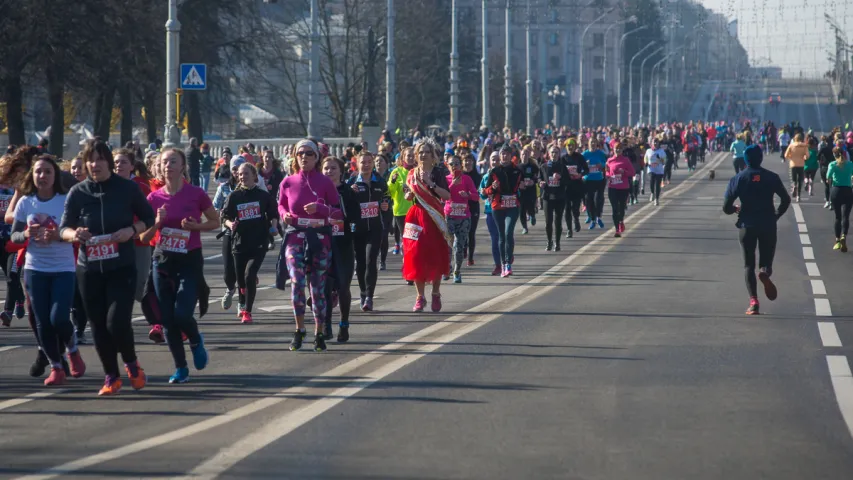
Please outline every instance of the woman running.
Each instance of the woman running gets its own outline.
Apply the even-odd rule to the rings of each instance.
[[[828,136],[823,136],[819,145],[818,160],[821,178],[824,185],[824,193],[825,201],[824,208],[827,209],[831,208],[830,197],[831,186],[827,179],[828,168],[830,163],[834,161],[833,151],[834,147],[830,141]]]
[[[801,133],[797,133],[792,142],[785,151],[784,156],[789,162],[791,185],[791,191],[794,202],[799,202],[804,180],[804,167],[805,161],[809,156],[808,145],[804,143],[804,138]]]
[[[325,157],[322,166],[322,173],[336,185],[339,198],[339,205],[343,215],[342,219],[331,219],[332,233],[332,264],[330,270],[330,275],[325,288],[325,298],[332,299],[336,293],[341,314],[337,339],[340,344],[349,341],[349,317],[352,303],[351,292],[351,285],[354,273],[354,246],[352,228],[353,222],[360,217],[360,206],[355,194],[350,187],[343,182],[343,176],[346,166],[343,161],[335,157]],[[331,339],[333,335],[331,323],[335,301],[333,301],[326,307],[324,337]]]
[[[119,149],[113,152],[113,156],[115,165],[115,173],[119,176],[125,179],[131,180],[136,183],[146,198],[151,192],[146,167],[141,163],[136,162],[132,151],[125,149]],[[151,263],[151,250],[148,243],[136,238],[134,240],[136,259],[136,267],[137,279],[135,295],[135,300],[141,302],[143,298],[143,294],[150,271]]]
[[[484,193],[489,196],[494,219],[497,226],[502,268],[501,277],[507,277],[512,275],[512,266],[514,259],[514,228],[519,215],[518,200],[519,191],[527,188],[523,182],[521,170],[511,164],[513,153],[511,147],[504,145],[499,152],[500,163],[488,173]]]
[[[580,232],[580,211],[586,192],[586,186],[583,179],[590,172],[585,158],[578,150],[578,145],[577,140],[573,138],[569,138],[565,143],[567,154],[565,161],[566,166],[569,176],[566,191],[566,196],[565,217],[567,228],[567,238],[573,238],[573,232]]]
[[[407,194],[406,179],[409,172],[415,168],[416,164],[414,156],[414,148],[410,147],[404,147],[399,156],[397,166],[391,173],[388,180],[388,193],[392,202],[392,211],[396,229],[401,235],[405,225],[405,218],[413,203],[406,198]],[[395,246],[395,252],[402,253],[402,242]]]
[[[570,174],[561,155],[561,148],[555,143],[548,148],[548,159],[542,170],[544,178],[540,183],[540,187],[545,211],[546,231],[547,242],[546,251],[561,251],[560,240],[562,233],[562,226],[564,210],[566,203],[566,190],[570,180]],[[571,224],[568,228],[571,232]]]
[[[310,289],[315,326],[314,351],[326,351],[323,328],[325,323],[327,303],[325,296],[325,287],[331,262],[331,238],[332,228],[328,224],[330,220],[339,220],[343,218],[341,211],[337,207],[339,195],[332,181],[320,173],[319,149],[313,141],[305,139],[296,144],[295,151],[294,173],[283,180],[279,192],[278,207],[280,218],[287,226],[278,261],[276,287],[283,290],[285,284],[282,272],[287,271],[291,281],[291,299],[297,328],[289,348],[292,352],[301,349],[306,333],[304,322],[306,303],[305,294],[306,282]]]
[[[131,322],[136,286],[136,256],[132,238],[154,224],[154,212],[137,185],[112,173],[115,169],[113,155],[104,141],[96,140],[87,143],[82,154],[89,178],[74,186],[67,195],[60,231],[64,241],[79,243],[76,273],[85,310],[91,326],[94,342],[106,376],[104,384],[98,395],[117,395],[122,386],[117,358],[120,353],[124,362],[126,372],[134,389],[138,390],[146,386],[146,376],[137,359]]]
[[[0,324],[5,327],[9,327],[18,304],[20,304],[21,314],[19,318],[23,316],[23,304],[24,298],[16,261],[18,246],[11,239],[11,225],[4,222],[0,227],[0,266],[4,273],[6,285],[6,294],[3,309],[0,313]],[[0,184],[0,213],[5,217],[7,212],[14,215],[14,211],[9,211],[10,202],[15,195],[15,190],[12,185]],[[12,155],[5,155],[0,160],[0,171],[6,171],[6,166],[12,163]]]
[[[664,177],[664,164],[666,160],[666,153],[660,147],[658,139],[653,139],[650,148],[647,149],[644,156],[644,162],[647,168],[650,179],[650,199],[656,207],[659,205],[660,193],[662,184]]]
[[[284,178],[285,174],[280,161],[276,159],[272,151],[268,149],[263,151],[262,164],[258,171],[258,173],[263,179],[272,200],[277,201],[280,184]],[[269,234],[269,249],[272,250],[275,245],[273,233]],[[279,235],[283,234],[283,229],[281,225],[276,222]]]
[[[608,197],[611,205],[612,213],[615,229],[614,237],[620,238],[625,229],[624,220],[628,199],[631,180],[635,173],[634,168],[630,160],[626,156],[622,155],[623,151],[621,144],[617,142],[613,148],[614,156],[607,160],[606,171],[609,186],[608,193]]]
[[[245,163],[237,170],[240,186],[227,197],[222,213],[223,224],[231,233],[231,243],[239,292],[240,317],[243,324],[252,324],[252,309],[256,294],[258,273],[267,251],[267,238],[278,231],[278,217],[276,205],[270,194],[257,187],[257,169],[250,164]]]
[[[536,222],[536,186],[540,178],[540,170],[534,152],[533,144],[529,144],[521,150],[521,160],[518,167],[522,172],[522,181],[525,187],[520,194],[520,211],[519,215],[522,226],[522,234],[527,234],[528,230],[527,225],[529,217],[530,226],[535,226]]]
[[[15,221],[12,227],[12,240],[17,243],[28,242],[24,267],[24,279],[37,326],[39,343],[51,367],[51,372],[44,384],[48,386],[63,385],[67,379],[62,362],[62,350],[67,350],[71,376],[79,379],[85,372],[85,364],[78,350],[74,328],[69,316],[74,296],[75,271],[73,245],[60,241],[58,222],[62,217],[66,198],[66,190],[61,181],[60,170],[53,157],[44,155],[37,158],[21,187],[21,196],[14,213]]]
[[[481,213],[479,196],[475,195],[470,197],[468,202],[471,222],[466,250],[467,262],[467,266],[474,266],[474,255],[476,243],[476,232]],[[461,157],[464,174],[471,178],[473,185],[479,188],[483,176],[479,174],[476,168],[476,163],[474,157],[467,149]]]
[[[829,164],[827,175],[827,179],[831,187],[830,197],[835,215],[834,229],[836,241],[833,249],[848,252],[846,240],[849,228],[849,219],[853,202],[853,191],[851,187],[851,178],[853,178],[853,164],[845,155],[841,148],[836,147],[833,151],[834,161]]]
[[[408,193],[407,198],[415,203],[407,215],[403,234],[404,254],[403,275],[404,279],[414,281],[417,293],[413,312],[422,312],[426,306],[425,289],[427,282],[432,284],[431,310],[438,313],[442,307],[440,289],[442,277],[449,273],[449,262],[439,260],[449,258],[449,246],[450,238],[444,215],[442,202],[451,199],[446,177],[437,166],[439,159],[438,147],[430,139],[419,143],[415,148],[415,154],[418,164],[408,175],[407,180]]]
[[[816,137],[810,136],[808,140],[809,155],[804,164],[805,186],[809,196],[813,196],[814,180],[819,169],[818,152],[818,143]]]
[[[236,285],[237,279],[232,244],[232,231],[223,225],[223,231],[220,235],[222,240],[223,273],[226,290],[220,301],[221,306],[223,310],[229,310],[233,301],[233,296],[236,290]],[[223,210],[227,199],[230,195],[239,185],[238,171],[241,166],[246,163],[244,157],[233,157],[230,164],[231,172],[227,181],[219,185],[213,199],[213,206],[221,213]],[[243,318],[239,312],[245,309],[240,304],[238,310],[238,317]]]
[[[590,231],[596,227],[604,228],[603,220],[600,218],[603,210],[605,184],[604,171],[607,159],[605,152],[601,150],[600,144],[594,137],[589,140],[588,149],[582,153],[587,163],[589,171],[584,177],[586,192],[586,204],[589,217],[587,221]]]
[[[388,239],[389,235],[394,229],[394,223],[393,202],[388,193],[390,205],[389,209],[381,210],[380,214],[382,221],[383,230],[380,242],[379,271],[385,271],[387,267],[386,265],[389,248],[389,243]],[[375,166],[376,174],[385,182],[386,186],[390,178],[389,162],[387,154],[380,154],[375,157]],[[390,148],[390,145],[385,147]]]
[[[380,251],[381,240],[383,235],[387,236],[387,231],[384,224],[385,218],[379,213],[389,210],[388,188],[385,182],[374,170],[375,165],[373,155],[366,151],[362,151],[358,157],[359,174],[349,180],[350,187],[355,193],[361,207],[360,219],[355,222],[354,241],[356,261],[356,274],[360,290],[361,300],[360,304],[362,311],[373,311],[373,297],[378,276],[377,267],[377,261]]]
[[[471,178],[463,173],[461,159],[457,156],[453,156],[447,163],[451,173],[446,178],[449,186],[450,198],[445,201],[443,212],[446,218],[448,231],[453,237],[453,250],[450,260],[450,265],[454,278],[454,283],[462,283],[461,268],[467,246],[471,224],[469,205],[470,198],[476,198],[477,189]]]
[[[145,233],[142,238],[145,242],[155,238],[157,243],[153,254],[152,269],[153,282],[166,339],[177,371],[168,379],[171,384],[189,382],[189,373],[183,341],[183,334],[188,338],[195,368],[202,371],[208,363],[208,355],[194,315],[203,273],[203,258],[200,232],[215,230],[220,224],[220,217],[205,191],[185,181],[187,172],[186,154],[175,148],[163,150],[160,155],[162,175],[165,183],[163,188],[149,194],[148,201],[156,213],[156,221]],[[200,222],[203,214],[206,221]]]
[[[498,228],[494,218],[492,209],[488,195],[483,192],[489,179],[488,173],[481,178],[479,186],[480,199],[485,199],[484,210],[487,228],[490,236],[491,246],[494,268],[491,275],[495,276],[503,273],[503,265],[500,252]],[[492,152],[488,167],[488,172],[498,166],[499,162],[499,156],[498,152]]]

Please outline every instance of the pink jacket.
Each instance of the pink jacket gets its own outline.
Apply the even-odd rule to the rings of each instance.
[[[615,189],[624,190],[630,187],[632,179],[636,172],[630,160],[626,157],[621,155],[609,158],[605,166],[607,179],[609,180],[609,187]]]
[[[472,199],[478,199],[477,189],[470,176],[463,173],[456,184],[452,184],[454,179],[452,174],[446,177],[450,190],[451,198],[445,202],[444,212],[446,217],[455,218],[470,218],[470,211],[468,207],[468,202]],[[467,197],[460,195],[464,191],[468,193]]]

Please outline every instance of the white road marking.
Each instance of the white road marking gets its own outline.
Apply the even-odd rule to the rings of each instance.
[[[812,262],[806,262],[806,267],[808,275],[812,277],[818,277],[820,276],[820,272],[816,263]]]
[[[21,347],[19,346],[21,345],[10,345],[8,346],[4,346],[0,347],[0,352],[3,352],[13,350]]]
[[[808,234],[800,234],[799,236],[800,240],[803,245],[811,245],[811,242]]]
[[[842,355],[826,355],[830,376],[834,378],[845,378],[843,377],[853,378],[853,373],[852,373],[846,356]]]
[[[812,247],[804,247],[802,248],[803,252],[803,255],[805,260],[814,260],[814,252]]]
[[[792,205],[795,216],[796,222],[801,223],[805,222],[803,214],[801,207],[797,204]]]
[[[830,305],[829,300],[824,298],[815,298],[814,301],[815,307],[815,311],[817,316],[832,316],[832,313]]]
[[[841,347],[842,343],[834,322],[817,322],[818,328],[822,343],[824,347]]]
[[[222,257],[222,254],[217,254],[212,256],[206,257],[205,256],[205,260],[211,260],[216,259]]]
[[[533,301],[584,270],[616,245],[607,234],[597,237],[551,268],[523,284],[470,309],[433,324],[423,329],[338,366],[301,385],[286,389],[273,396],[260,399],[219,415],[179,429],[93,455],[81,458],[19,478],[44,480],[75,472],[103,463],[124,457],[198,434],[240,419],[278,404],[309,390],[308,384],[327,378],[342,377],[371,362],[401,348],[412,344],[446,327],[469,321],[466,326],[418,348],[418,353],[401,356],[366,375],[364,379],[337,390],[332,394],[341,398],[321,398],[293,412],[302,416],[298,419],[301,425],[373,383],[448,343],[502,316],[502,313],[480,315],[501,303],[512,302],[501,306],[501,311],[511,311]],[[268,424],[279,424],[272,430],[265,428],[257,432],[267,432],[277,438],[255,438],[255,433],[237,442],[246,447],[239,451],[234,443],[198,467],[205,469],[207,478],[212,478],[251,454],[261,447],[264,440],[272,441],[292,431],[292,424],[280,425],[281,419]],[[676,187],[666,191],[663,195],[672,196],[678,194],[699,182],[704,172],[719,165],[726,156],[722,155],[714,162],[709,162],[697,172]],[[628,220],[643,214],[633,225],[642,225],[661,209],[647,203],[629,215]],[[588,262],[560,275],[563,269],[578,258]],[[603,243],[605,250],[598,252],[586,252]]]
[[[256,291],[268,290],[269,289],[275,288],[275,284],[271,284],[271,285],[262,286],[257,288]]]
[[[853,377],[846,356],[842,355],[827,355],[827,362],[829,369],[831,382],[834,390],[839,409],[845,421],[849,432],[853,435]]]
[[[808,233],[808,229],[806,224],[804,223],[798,223],[798,229],[799,233]]]
[[[713,197],[698,197],[695,199],[700,200],[712,200],[715,198]]]
[[[140,316],[132,318],[132,322],[137,322],[146,320],[145,319],[145,317],[143,316]]]
[[[276,305],[278,306],[264,307],[258,307],[258,309],[267,312],[272,312],[280,310],[286,310],[291,309],[291,305]]]
[[[0,402],[0,411],[21,405],[37,399],[49,397],[67,391],[64,389],[60,389],[58,390],[53,390],[37,392],[30,394],[20,398],[12,399]]]
[[[819,279],[812,279],[810,281],[814,296],[815,295],[827,295],[825,285],[823,281]]]

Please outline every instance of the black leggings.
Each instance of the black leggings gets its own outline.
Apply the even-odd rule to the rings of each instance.
[[[629,189],[622,189],[608,188],[608,196],[612,210],[612,215],[614,226],[617,226],[624,221],[625,213],[627,206],[627,202],[629,194]]]
[[[665,174],[650,173],[650,190],[651,194],[655,200],[659,200],[661,191],[661,187],[663,179]]]
[[[834,230],[836,238],[840,238],[842,235],[847,236],[849,228],[849,219],[851,211],[851,207],[853,207],[853,188],[844,186],[832,186],[830,196],[835,215]]]
[[[606,184],[604,180],[588,180],[586,183],[586,204],[590,217],[596,219],[600,217],[602,213],[604,205],[604,192]]]
[[[7,292],[4,304],[4,310],[11,313],[17,303],[23,303],[24,299],[24,294],[18,268],[16,264],[17,258],[17,252],[9,253],[5,251],[5,242],[0,243],[0,267],[3,268],[6,279]]]
[[[672,172],[674,163],[674,159],[670,160],[668,156],[664,166],[664,172],[663,177],[667,182],[671,181]]]
[[[78,267],[77,278],[86,313],[91,325],[95,347],[104,369],[105,374],[118,377],[120,373],[117,357],[120,354],[124,363],[129,365],[137,360],[131,321],[136,285],[136,265],[130,265],[101,273],[96,269],[88,271]]]
[[[384,233],[382,229],[374,229],[368,231],[355,233],[353,237],[353,241],[355,250],[356,268],[356,274],[361,294],[367,297],[373,297],[378,275],[377,266],[382,234]]]
[[[477,228],[480,216],[479,202],[478,201],[475,208],[471,208],[472,203],[469,201],[469,208],[471,212],[470,222],[471,221],[469,230],[468,241],[466,248],[466,257],[469,262],[473,262],[475,249],[476,233]]]
[[[237,281],[236,265],[234,256],[232,252],[232,234],[225,234],[222,238],[222,252],[224,271],[224,282],[228,291],[234,291]]]
[[[239,303],[244,305],[247,312],[251,313],[253,304],[256,296],[258,272],[263,262],[266,252],[266,246],[262,246],[255,252],[233,252],[237,285],[239,288]]]
[[[383,220],[384,227],[380,243],[380,260],[383,264],[386,262],[389,248],[389,243],[388,239],[390,231],[393,229],[393,214],[390,207],[388,211],[380,212]]]
[[[579,227],[580,210],[583,199],[583,195],[574,195],[570,194],[566,196],[565,205],[565,211],[564,211],[567,228],[571,233],[573,227],[572,223],[574,222],[575,226]]]
[[[792,184],[792,193],[797,196],[799,196],[802,190],[804,179],[804,167],[790,167],[790,176]]]
[[[742,171],[746,169],[745,159],[741,157],[737,157],[733,159],[733,164],[734,170],[736,175]]]
[[[341,241],[337,245],[332,259],[335,275],[329,275],[329,280],[325,285],[325,297],[327,301],[325,324],[328,328],[331,328],[333,309],[330,301],[333,289],[338,292],[338,302],[341,313],[340,326],[348,327],[352,300],[351,289],[351,284],[353,276],[354,255],[353,244],[345,241]]]
[[[82,295],[80,292],[79,282],[75,282],[75,291],[72,305],[71,316],[75,329],[78,334],[83,333],[87,325],[88,321],[85,311]],[[136,247],[139,248],[147,248],[145,247]]]
[[[772,275],[772,265],[775,254],[777,239],[777,233],[775,227],[771,228],[739,228],[739,238],[743,253],[745,269],[745,279],[749,297],[757,297],[757,282],[755,273],[756,263],[756,255],[755,251],[757,246],[759,252],[758,261],[758,266],[762,271],[766,271],[768,275]]]
[[[550,245],[554,237],[558,245],[562,234],[562,222],[567,202],[563,199],[556,199],[554,200],[544,200],[545,220],[545,227],[547,240]],[[569,223],[568,227],[571,231],[571,226]],[[556,232],[556,237],[551,236]]]
[[[825,190],[824,194],[826,202],[830,202],[831,187],[827,179],[827,169],[821,168],[820,171],[821,178],[824,185],[824,190]]]
[[[527,217],[528,215],[535,218],[536,210],[536,203],[535,186],[531,186],[521,192],[520,210],[519,214],[521,223],[523,228],[527,228]]]

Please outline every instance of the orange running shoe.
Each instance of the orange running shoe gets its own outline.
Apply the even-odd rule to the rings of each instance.
[[[135,390],[140,390],[146,386],[147,382],[147,377],[143,369],[139,365],[138,360],[132,364],[125,364],[125,369],[127,373],[129,379],[132,386]]]
[[[105,380],[103,387],[99,390],[98,396],[113,396],[118,394],[122,386],[122,382],[120,378],[114,378],[108,375]]]

